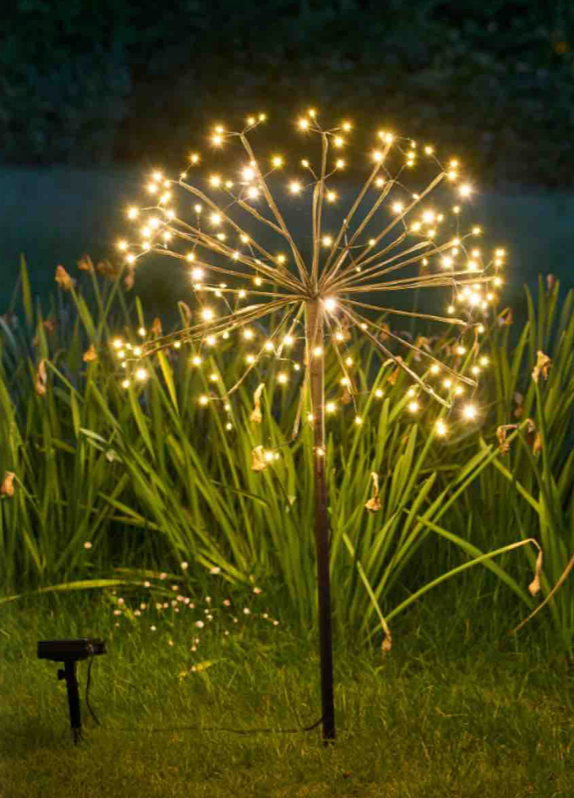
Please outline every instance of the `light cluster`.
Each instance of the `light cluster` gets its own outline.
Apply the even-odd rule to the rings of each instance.
[[[125,373],[123,385],[127,388],[147,379],[146,359],[163,349],[194,344],[189,367],[201,366],[204,351],[233,336],[245,350],[245,373],[235,385],[226,387],[220,374],[209,375],[217,390],[197,397],[203,407],[219,400],[229,410],[229,396],[265,358],[277,358],[276,383],[285,387],[295,378],[305,387],[313,361],[323,361],[333,353],[341,369],[341,383],[354,401],[356,425],[362,424],[352,360],[345,351],[353,330],[374,347],[385,361],[405,370],[411,382],[404,407],[413,415],[423,410],[425,393],[445,408],[434,428],[437,435],[447,435],[449,415],[473,421],[480,412],[472,400],[479,376],[489,361],[480,351],[480,339],[491,306],[497,302],[506,251],[497,248],[488,263],[478,241],[483,231],[476,225],[462,232],[462,205],[475,189],[461,178],[459,162],[453,159],[443,168],[432,148],[381,130],[376,134],[367,181],[335,225],[334,210],[343,203],[347,189],[336,181],[349,162],[341,156],[354,129],[349,121],[324,131],[315,110],[309,110],[296,124],[303,135],[316,134],[322,147],[315,160],[308,156],[293,165],[276,153],[257,159],[247,136],[265,121],[265,115],[250,117],[241,133],[217,125],[210,138],[216,167],[203,176],[198,171],[204,158],[193,152],[188,168],[174,180],[155,170],[145,186],[155,205],[129,208],[126,215],[134,224],[134,237],[118,244],[130,269],[151,252],[177,259],[186,267],[198,305],[188,326],[170,335],[146,338],[146,330],[138,330],[143,342],[118,340],[111,342]],[[454,347],[439,361],[424,344],[388,327],[396,317],[442,323],[459,330]],[[442,316],[404,309],[392,301],[393,293],[445,287],[450,297]],[[408,185],[410,171],[417,165],[436,172],[423,190],[414,193]],[[305,323],[311,306],[325,331],[317,345]],[[302,221],[289,225],[276,197],[294,203]],[[219,149],[241,145],[225,167],[219,162]],[[449,210],[438,210],[431,192],[445,191]],[[335,414],[338,405],[325,396],[320,413]],[[263,322],[273,314],[274,327]],[[303,226],[310,223],[311,235]]]

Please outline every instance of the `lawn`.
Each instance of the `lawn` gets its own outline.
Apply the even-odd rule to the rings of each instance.
[[[220,597],[195,596],[195,608],[144,610],[140,616],[114,615],[115,597],[96,594],[3,605],[0,617],[0,795],[4,798],[115,796],[216,798],[233,795],[281,798],[288,796],[395,796],[402,798],[569,796],[574,789],[574,679],[564,660],[553,655],[553,640],[536,621],[514,638],[505,635],[513,621],[512,602],[494,604],[474,578],[453,581],[416,604],[393,628],[394,648],[384,655],[378,646],[360,650],[349,636],[335,640],[336,743],[328,749],[322,744],[319,727],[307,732],[246,734],[213,730],[219,726],[244,732],[257,728],[293,729],[311,725],[321,717],[316,631],[296,629],[279,607],[268,608],[264,593],[225,609]],[[56,677],[57,664],[36,659],[37,640],[79,636],[102,637],[108,653],[94,659],[89,701],[103,728],[98,727],[85,706],[86,662],[78,666],[85,739],[74,748],[70,732],[65,687]],[[194,624],[205,617],[203,630]]]

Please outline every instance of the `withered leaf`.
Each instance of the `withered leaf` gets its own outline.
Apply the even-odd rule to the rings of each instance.
[[[51,334],[55,331],[58,325],[59,324],[55,321],[51,319],[46,319],[43,323],[44,328]]]
[[[252,454],[252,470],[258,472],[263,470],[268,467],[269,463],[265,457],[265,451],[263,446],[259,445],[253,449]]]
[[[371,472],[371,477],[373,481],[373,496],[364,504],[365,508],[371,512],[375,512],[381,509],[382,506],[380,501],[379,494],[379,489],[378,474],[375,472]]]
[[[135,269],[129,269],[127,274],[124,279],[124,284],[127,291],[132,290],[134,285],[135,279]]]
[[[91,258],[88,254],[84,254],[77,263],[78,269],[83,271],[94,272],[94,266]]]
[[[47,389],[46,385],[47,383],[47,376],[45,364],[46,362],[46,358],[40,360],[37,370],[35,384],[35,389],[38,395],[42,396],[46,393]]]
[[[94,362],[98,357],[94,345],[92,344],[87,351],[83,354],[83,362]]]
[[[112,264],[110,261],[105,260],[98,263],[96,270],[103,275],[111,280],[115,279],[119,274],[121,270],[121,266]]]
[[[55,280],[62,289],[65,290],[70,291],[75,284],[75,280],[73,280],[63,266],[59,265],[56,268]]]
[[[539,350],[537,353],[537,361],[532,373],[532,377],[537,384],[538,382],[540,374],[541,372],[545,380],[548,378],[548,372],[551,365],[551,359],[545,354]]]
[[[262,415],[260,407],[261,395],[265,385],[264,383],[260,383],[254,393],[254,409],[250,416],[250,421],[253,423],[262,423]]]
[[[13,484],[15,476],[15,472],[6,471],[4,477],[2,484],[0,487],[0,495],[11,497],[14,495],[14,486]]]

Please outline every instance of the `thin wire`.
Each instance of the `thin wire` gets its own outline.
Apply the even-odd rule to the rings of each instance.
[[[257,728],[244,730],[225,727],[216,727],[190,726],[167,728],[148,728],[147,730],[155,733],[160,732],[168,732],[194,730],[195,731],[221,731],[245,735],[257,733],[296,733],[310,731],[317,727],[323,720],[323,715],[318,720],[309,726],[293,729]],[[89,662],[85,696],[86,704],[93,718],[99,726],[110,731],[137,732],[144,731],[140,727],[112,728],[103,725],[98,718],[93,710],[89,701],[89,691],[91,684],[91,670],[94,658],[92,654]],[[74,729],[74,741],[83,740],[80,730]]]

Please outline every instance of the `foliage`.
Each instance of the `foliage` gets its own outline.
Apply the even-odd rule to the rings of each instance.
[[[309,525],[312,514],[310,429],[302,432],[296,444],[287,447],[273,414],[294,420],[295,403],[289,393],[272,384],[263,400],[264,423],[254,431],[249,422],[252,395],[244,387],[239,405],[244,408],[229,431],[217,411],[208,420],[196,397],[206,389],[210,372],[238,375],[244,370],[236,349],[229,344],[209,357],[208,368],[191,369],[184,352],[160,357],[144,390],[123,392],[110,358],[83,359],[91,344],[101,348],[116,330],[132,321],[118,273],[101,286],[94,272],[81,275],[93,292],[71,288],[73,315],[60,307],[59,326],[32,307],[25,267],[22,282],[27,334],[2,321],[0,388],[0,473],[15,472],[14,492],[0,500],[0,540],[3,593],[13,590],[103,587],[110,577],[141,593],[146,566],[156,574],[164,562],[169,582],[196,581],[215,567],[228,585],[240,588],[259,581],[287,610],[295,623],[314,626],[316,597],[313,546]],[[364,638],[380,633],[381,613],[393,618],[434,585],[442,584],[451,574],[432,573],[426,585],[404,602],[401,590],[412,560],[431,533],[443,536],[467,555],[457,572],[481,563],[500,578],[531,611],[536,605],[518,581],[490,560],[508,549],[506,544],[488,556],[475,544],[439,526],[448,511],[499,455],[493,443],[479,450],[477,433],[448,449],[401,411],[407,400],[402,374],[391,378],[384,367],[377,370],[376,386],[383,390],[382,400],[371,393],[363,426],[351,428],[343,413],[330,427],[326,461],[329,473],[334,617],[340,628],[353,628]],[[253,448],[264,440],[283,449],[283,458],[259,474],[251,470]],[[371,493],[370,473],[380,473],[381,510],[371,515],[364,506]],[[327,369],[327,386],[335,392],[338,373],[335,362]],[[182,577],[180,562],[196,563]],[[145,323],[140,304],[135,301],[139,324]],[[366,375],[371,369],[370,355],[364,354]]]

